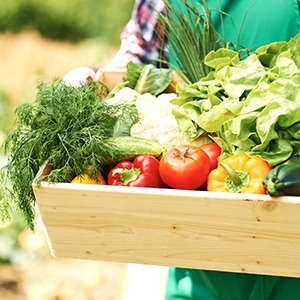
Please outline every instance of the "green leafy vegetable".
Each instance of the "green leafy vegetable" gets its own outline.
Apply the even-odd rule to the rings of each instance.
[[[221,48],[215,51],[211,51],[205,56],[204,61],[205,65],[206,65],[216,70],[220,69],[224,66],[229,65],[234,65],[240,61],[239,54],[235,51],[229,49],[223,48]]]
[[[266,45],[260,47],[256,50],[256,54],[259,59],[264,66],[271,68],[275,66],[277,58],[280,54],[285,52],[288,51],[290,57],[296,65],[299,70],[300,66],[300,41],[299,34],[292,38],[291,38],[289,42],[276,42]]]
[[[137,65],[131,62],[127,63],[127,70],[126,75],[123,80],[126,82],[126,86],[136,90],[138,93],[142,94],[146,93],[150,93],[155,96],[160,94],[167,88],[171,81],[171,69],[157,68],[153,65],[149,64],[141,64]]]
[[[99,164],[103,162],[107,157],[111,158],[117,150],[117,143],[108,143],[108,138],[119,135],[126,135],[132,125],[138,121],[138,114],[135,105],[110,105],[100,99],[98,93],[98,83],[92,82],[80,87],[71,87],[57,80],[49,84],[39,82],[37,97],[35,103],[26,103],[17,108],[16,115],[16,126],[5,142],[4,147],[5,152],[8,156],[8,162],[1,170],[1,182],[7,185],[5,200],[1,205],[7,217],[10,203],[15,204],[24,217],[30,227],[34,229],[34,206],[35,200],[31,184],[44,161],[49,160],[53,170],[49,175],[48,181],[55,182],[68,182],[77,175],[82,173],[90,165],[95,174],[101,168]]]
[[[271,166],[278,165],[292,156],[300,154],[300,84],[299,57],[300,33],[288,42],[276,42],[262,47],[245,59],[238,61],[233,52],[225,49],[212,52],[208,55],[206,60],[214,70],[205,78],[191,85],[181,84],[177,86],[178,98],[172,101],[177,105],[173,112],[181,128],[189,134],[191,141],[209,134],[222,145],[224,156],[245,152],[251,156],[258,155],[269,162]]]

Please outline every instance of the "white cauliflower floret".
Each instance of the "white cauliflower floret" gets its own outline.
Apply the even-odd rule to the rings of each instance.
[[[137,98],[136,104],[140,117],[140,122],[132,126],[131,131],[132,136],[142,137],[155,140],[163,146],[170,144],[178,143],[178,139],[180,135],[180,131],[176,120],[172,112],[173,105],[169,102],[176,97],[176,94],[169,94],[165,93],[157,97],[147,93],[148,94],[144,94]]]
[[[118,91],[113,97],[107,100],[107,103],[112,104],[110,105],[125,103],[135,103],[136,99],[136,98],[140,96],[140,94],[135,91],[135,90],[128,87],[124,87]]]
[[[182,137],[182,133],[178,126],[178,124],[172,112],[174,105],[169,102],[176,97],[176,93],[166,93],[162,94],[157,97],[153,96],[152,94],[146,93],[142,95],[130,88],[126,87],[118,91],[113,98],[107,100],[109,104],[128,103],[134,103],[138,109],[140,120],[138,123],[132,126],[131,131],[131,136],[141,137],[154,140],[161,144],[163,147],[171,144],[178,144]]]

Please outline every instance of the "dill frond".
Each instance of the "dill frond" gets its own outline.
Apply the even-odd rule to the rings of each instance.
[[[99,162],[113,153],[113,145],[106,142],[108,138],[116,134],[115,125],[121,132],[120,118],[126,120],[125,128],[128,128],[138,121],[138,113],[136,107],[131,105],[110,105],[99,99],[99,83],[91,82],[78,88],[69,86],[55,79],[51,84],[39,82],[37,86],[38,91],[35,102],[31,104],[26,103],[18,107],[16,111],[15,128],[4,142],[4,152],[8,158],[8,162],[1,170],[1,178],[6,186],[2,209],[3,216],[7,217],[9,213],[9,206],[15,206],[21,212],[29,227],[34,229],[34,213],[35,199],[32,187],[32,183],[40,167],[48,159],[53,169],[46,179],[51,182],[70,182],[72,178],[86,170],[87,166],[91,165],[93,170],[101,168]]]

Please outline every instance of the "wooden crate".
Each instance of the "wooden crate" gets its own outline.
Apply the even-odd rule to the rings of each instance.
[[[267,195],[253,195],[165,189],[140,188],[62,183],[52,184],[43,181],[40,187],[33,185],[38,206],[45,228],[51,254],[56,257],[62,257],[145,264],[252,273],[300,277],[300,197],[287,197],[273,198]],[[48,173],[50,168],[46,165],[40,171],[37,177]]]
[[[109,90],[111,90],[121,82],[126,74],[126,68],[99,68],[97,72],[96,73],[94,80],[104,82],[107,86]]]
[[[43,221],[50,251],[53,256],[86,259],[167,266],[172,266],[203,269],[300,277],[300,197],[287,197],[273,198],[266,195],[249,195],[166,189],[138,188],[61,183],[53,185],[43,181],[40,187],[33,185],[38,207]],[[96,74],[96,79],[105,82],[110,89],[123,80],[126,69],[103,68]],[[48,174],[50,170],[48,165],[44,165],[37,176]],[[173,73],[173,82],[166,91],[174,91],[174,84],[180,79]]]

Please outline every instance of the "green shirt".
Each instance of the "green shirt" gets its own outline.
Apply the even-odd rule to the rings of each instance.
[[[300,299],[300,279],[293,278],[236,273],[171,268],[170,271],[167,285],[166,300],[248,300],[296,300]],[[276,41],[287,41],[298,33],[300,29],[300,17],[298,4],[298,0],[241,0],[237,1],[233,0],[207,0],[207,5],[211,8],[220,9],[232,17],[223,17],[225,31],[220,20],[220,15],[216,11],[212,12],[212,17],[214,25],[218,32],[223,36],[225,40],[245,47],[253,51],[260,46]],[[179,1],[173,0],[172,5],[177,6],[182,6]]]
[[[235,273],[212,271],[195,270],[176,268],[171,268],[169,273],[166,296],[165,300],[296,300],[300,299],[300,278],[294,278],[274,276],[256,275],[240,273]]]
[[[237,1],[231,0],[207,0],[207,6],[218,8],[218,2],[222,3],[220,9],[228,14],[231,17],[223,17],[225,31],[223,32],[220,20],[220,13],[212,11],[212,18],[217,30],[224,38],[227,41],[233,42],[235,44],[239,44],[251,50],[254,50],[260,46],[276,41],[286,41],[297,34],[300,29],[300,17],[298,4],[298,0],[241,0]],[[240,36],[240,41],[238,41],[238,33]]]
[[[252,51],[263,45],[278,41],[287,41],[296,35],[300,30],[300,17],[298,0],[211,0],[206,0],[207,5],[211,10],[211,15],[214,26],[218,32],[226,41],[246,48]],[[181,0],[170,0],[171,4],[184,12],[185,10]],[[186,0],[188,2],[194,0]],[[201,3],[203,1],[196,1]],[[223,13],[219,14],[221,10]],[[220,14],[222,18],[221,22]]]

